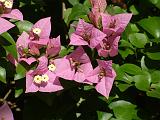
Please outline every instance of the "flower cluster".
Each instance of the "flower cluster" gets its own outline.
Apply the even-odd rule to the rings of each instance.
[[[110,93],[116,74],[112,66],[112,60],[102,60],[95,58],[91,60],[85,51],[84,46],[88,46],[88,48],[97,50],[98,54],[101,58],[110,56],[112,57],[118,54],[118,43],[121,35],[131,18],[132,14],[127,13],[115,15],[113,16],[105,12],[107,4],[105,0],[90,0],[92,7],[92,9],[88,16],[90,20],[90,23],[85,22],[83,19],[79,19],[75,32],[71,34],[70,39],[69,45],[73,45],[77,47],[73,52],[63,57],[60,57],[61,46],[60,35],[56,38],[50,38],[51,24],[50,17],[44,18],[36,22],[28,32],[23,32],[19,37],[16,43],[18,54],[18,62],[27,64],[29,66],[34,66],[26,74],[26,93],[31,92],[35,92],[39,91],[44,92],[54,92],[59,91],[63,89],[60,80],[62,78],[66,80],[71,80],[75,81],[79,83],[87,84],[95,86],[95,89],[101,94],[106,97],[108,97]],[[94,68],[91,61],[97,60],[98,66]],[[3,9],[4,16],[10,16],[5,13],[6,9]],[[5,5],[5,0],[1,3]],[[11,14],[13,10],[8,13]]]

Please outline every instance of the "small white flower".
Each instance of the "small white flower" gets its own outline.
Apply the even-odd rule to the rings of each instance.
[[[42,80],[43,82],[47,82],[49,80],[49,76],[47,74],[43,74],[45,75],[42,75]]]
[[[0,1],[4,1],[4,5],[5,7],[10,9],[11,7],[12,9],[13,4],[14,3],[8,0],[4,0],[6,1],[2,0]]]
[[[38,35],[40,35],[41,31],[41,29],[39,28],[35,28],[31,31],[34,31],[32,32]]]
[[[34,82],[38,84],[41,84],[42,78],[40,75],[36,75],[34,78]]]
[[[52,72],[54,72],[56,68],[57,67],[53,64],[50,64],[48,67],[48,69]]]
[[[7,0],[0,0],[0,2],[5,2]]]

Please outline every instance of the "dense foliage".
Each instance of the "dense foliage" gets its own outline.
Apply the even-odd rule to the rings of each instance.
[[[160,116],[160,112],[159,108],[160,102],[160,46],[159,42],[160,36],[160,4],[159,0],[107,0],[105,3],[105,0],[13,0],[0,0],[0,78],[0,119],[12,120],[14,115],[15,120],[96,120],[158,120]],[[118,18],[119,23],[115,23]],[[110,23],[109,27],[107,28],[108,23]],[[96,1],[100,1],[100,4]]]

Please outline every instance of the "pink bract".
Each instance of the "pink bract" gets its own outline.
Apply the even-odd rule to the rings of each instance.
[[[70,40],[70,45],[74,45],[78,46],[83,45],[87,45],[92,48],[95,48],[106,36],[105,34],[96,28],[91,24],[85,22],[84,20],[80,19],[75,32],[73,33],[72,34]]]
[[[70,66],[73,70],[74,71],[74,75],[73,80],[77,81],[78,82],[83,83],[87,82],[86,78],[89,72],[90,73],[93,69],[90,59],[86,53],[85,53],[84,49],[81,46],[79,47],[69,55],[66,57],[70,62]]]
[[[50,39],[48,42],[46,52],[47,56],[53,57],[54,56],[58,55],[61,49],[61,47],[60,36],[59,36],[56,38]]]
[[[130,20],[132,16],[132,14],[128,13],[121,13],[123,14],[119,14],[112,16],[108,14],[102,14],[102,20],[103,32],[108,35],[106,36],[108,37],[112,35],[117,35],[117,36],[121,35],[121,34],[125,29]]]
[[[112,67],[112,61],[97,60],[98,64],[98,66],[91,72],[90,73],[87,78],[88,81],[95,83],[97,83],[95,87],[97,91],[101,94],[106,97],[109,97],[109,94],[111,90],[114,80],[116,76],[116,74]]]
[[[97,48],[99,56],[108,57],[109,56],[113,57],[117,55],[118,53],[118,43],[120,39],[120,36],[116,37],[109,37],[108,39],[104,39],[96,48]]]
[[[5,103],[1,106],[0,107],[0,120],[14,120],[13,115],[11,110],[6,102],[3,102]]]

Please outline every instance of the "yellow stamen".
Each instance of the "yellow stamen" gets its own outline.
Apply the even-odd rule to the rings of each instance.
[[[41,84],[42,78],[40,75],[36,75],[34,78],[34,82],[38,84]]]
[[[41,31],[41,29],[39,28],[35,28],[31,31],[34,31],[32,32],[38,35],[40,35]]]
[[[49,80],[49,76],[47,74],[43,74],[45,75],[42,75],[42,80],[43,82],[47,82]]]
[[[57,67],[53,64],[50,64],[48,67],[48,69],[52,72],[54,72],[56,68]]]
[[[9,1],[5,1],[4,4],[5,7],[10,9],[11,7],[12,9],[13,3],[14,2]],[[2,0],[2,1],[3,1],[4,0]]]

